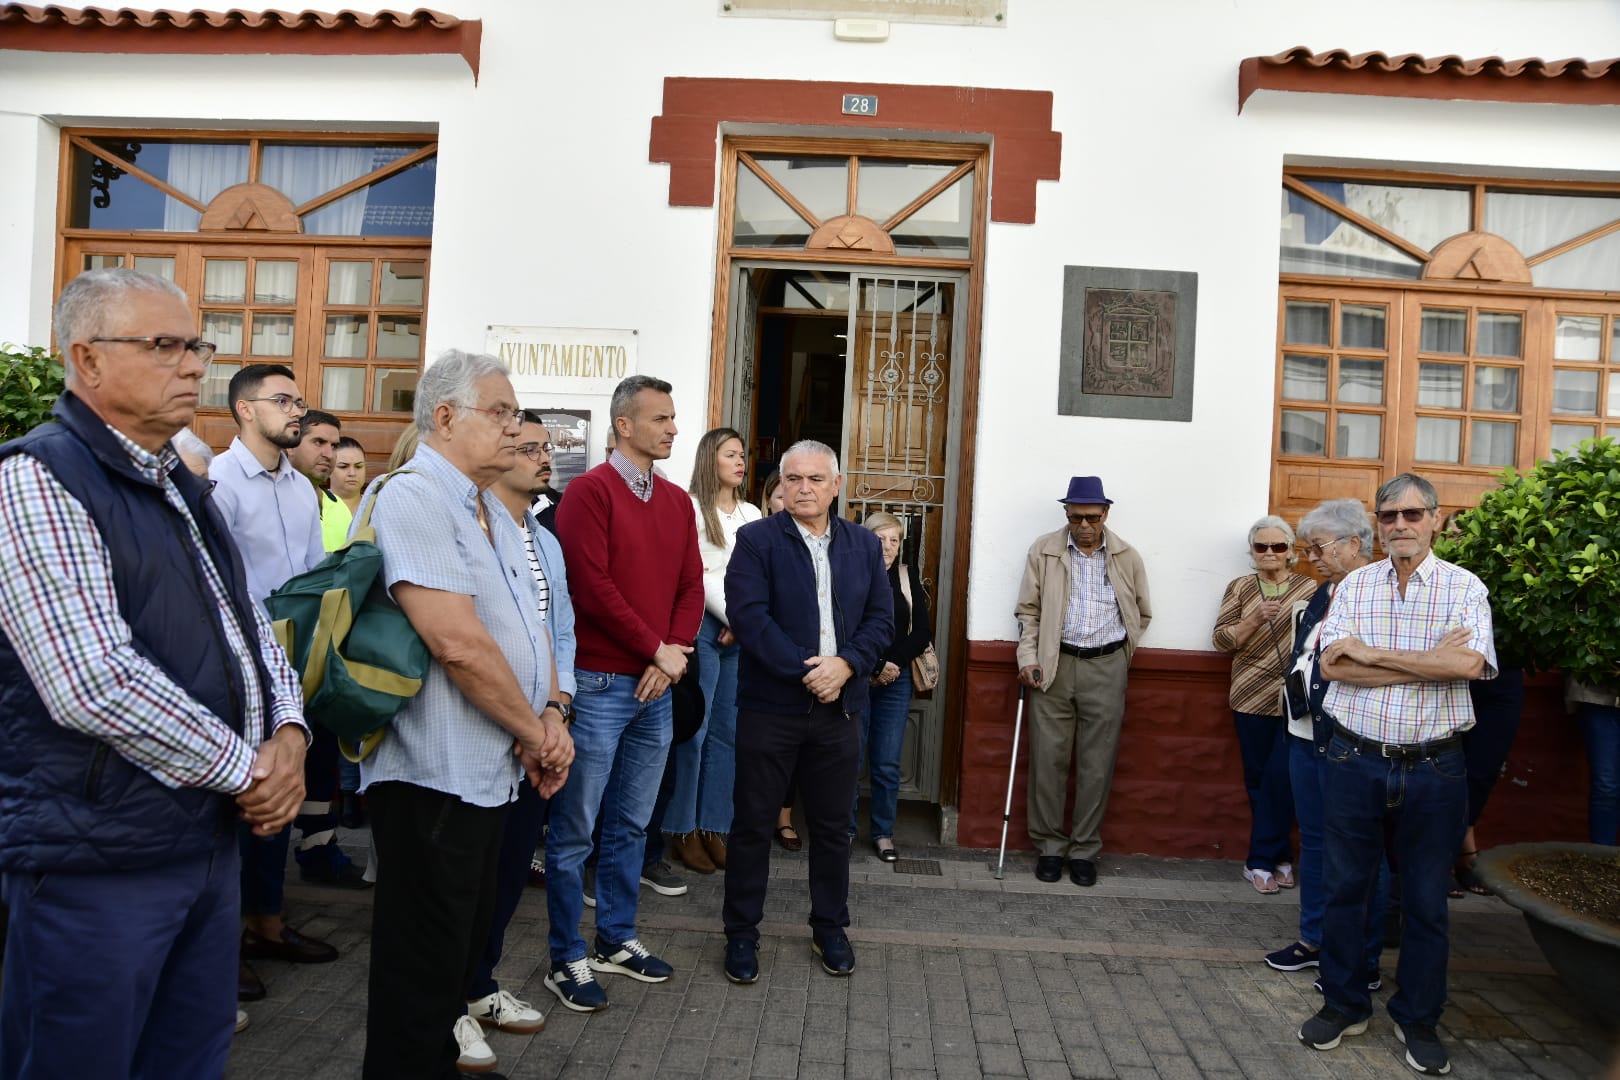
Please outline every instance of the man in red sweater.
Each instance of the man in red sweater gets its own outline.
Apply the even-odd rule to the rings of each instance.
[[[638,941],[635,925],[646,834],[672,737],[671,685],[683,676],[704,609],[701,565],[692,501],[680,488],[654,473],[653,462],[668,458],[677,431],[670,383],[638,374],[620,382],[610,404],[617,445],[605,463],[572,480],[556,517],[576,611],[576,691],[572,729],[576,754],[569,781],[553,798],[546,856],[551,972],[545,983],[570,1010],[590,1012],[607,1007],[607,997],[592,972],[614,972],[645,982],[665,982],[673,970]],[[600,811],[600,852],[596,870],[596,941],[589,952],[579,929],[583,910],[582,873]]]

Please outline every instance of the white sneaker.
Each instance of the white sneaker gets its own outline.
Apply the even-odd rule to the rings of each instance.
[[[240,1033],[248,1027],[250,1022],[248,1014],[243,1010],[239,1008],[236,1011],[236,1019],[234,1029],[235,1033]]]
[[[465,1072],[490,1072],[497,1066],[497,1058],[485,1040],[479,1023],[470,1016],[464,1015],[457,1018],[453,1030],[460,1052],[456,1065],[459,1070]]]
[[[508,1033],[524,1035],[541,1031],[545,1025],[544,1015],[529,1003],[516,998],[504,989],[467,1003],[467,1013],[480,1024]]]

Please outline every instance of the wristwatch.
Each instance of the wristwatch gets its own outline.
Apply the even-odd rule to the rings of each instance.
[[[565,726],[571,726],[574,718],[574,710],[571,703],[566,704],[557,700],[548,700],[542,712],[548,709],[556,709],[562,717]]]

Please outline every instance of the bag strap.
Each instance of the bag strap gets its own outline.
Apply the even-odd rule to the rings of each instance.
[[[395,476],[406,473],[415,473],[416,470],[400,468],[386,473],[378,479],[370,494],[370,498],[364,504],[360,514],[355,520],[348,543],[360,540],[375,544],[375,530],[370,524],[371,515],[376,502],[388,480]]]
[[[900,563],[898,568],[901,590],[908,606],[908,624],[907,631],[908,637],[914,625],[915,617],[915,606],[909,583],[909,575],[906,564]]]

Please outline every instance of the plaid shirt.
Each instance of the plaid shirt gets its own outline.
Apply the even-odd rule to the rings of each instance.
[[[653,471],[641,472],[627,456],[616,449],[609,455],[608,462],[625,481],[634,495],[643,503],[651,501],[653,489]]]
[[[180,462],[168,444],[155,455],[110,428],[143,475],[161,485],[167,501],[184,519],[244,685],[244,725],[240,736],[136,650],[128,624],[119,615],[110,556],[89,513],[36,458],[19,453],[0,464],[0,536],[10,569],[0,576],[0,626],[10,638],[55,723],[102,741],[164,785],[238,794],[249,787],[251,766],[266,725],[259,675],[222,578],[208,554],[196,523],[169,474]],[[262,660],[272,680],[271,732],[290,722],[303,728],[301,687],[263,615],[253,607]]]
[[[1319,638],[1323,649],[1342,638],[1353,637],[1374,649],[1431,650],[1448,630],[1466,626],[1472,634],[1466,646],[1486,658],[1482,678],[1494,678],[1497,673],[1492,621],[1485,585],[1470,572],[1435,557],[1431,550],[1411,575],[1404,600],[1397,587],[1397,573],[1388,559],[1355,570],[1337,587]],[[1409,744],[1440,739],[1474,726],[1474,716],[1467,679],[1424,681],[1369,688],[1335,681],[1328,687],[1324,709],[1351,732],[1380,742]]]
[[[1126,631],[1119,610],[1116,594],[1107,576],[1107,557],[1106,544],[1101,542],[1089,556],[1080,550],[1070,534],[1067,540],[1070,573],[1069,578],[1069,600],[1064,617],[1062,642],[1067,645],[1090,648],[1110,644],[1126,637]]]

